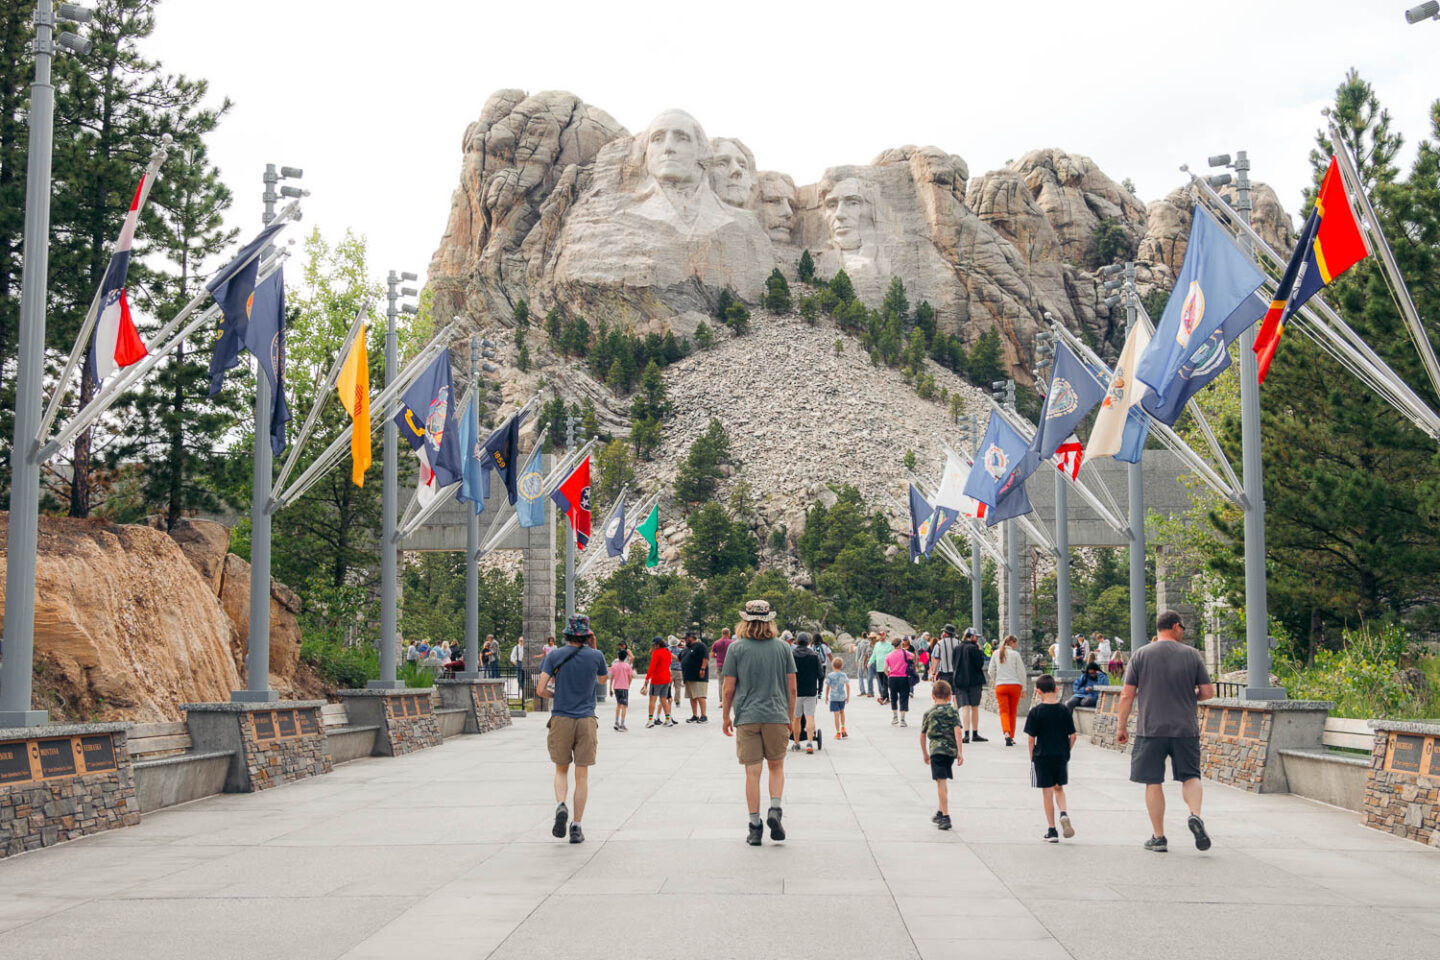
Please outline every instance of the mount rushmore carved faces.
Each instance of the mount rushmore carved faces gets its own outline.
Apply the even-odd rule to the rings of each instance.
[[[750,202],[754,170],[754,157],[744,145],[732,138],[717,138],[711,142],[713,153],[710,168],[711,187],[723,202],[735,207],[746,207]]]
[[[856,251],[860,249],[874,223],[873,207],[860,181],[854,178],[847,178],[837,182],[826,195],[823,204],[824,216],[829,227],[833,246],[841,251]]]
[[[796,204],[796,191],[793,181],[788,175],[768,170],[760,175],[761,214],[764,228],[773,242],[790,243],[792,236]]]
[[[697,120],[684,111],[669,110],[654,119],[643,138],[645,170],[660,183],[678,187],[694,186],[701,182],[705,163],[711,156],[710,145]]]
[[[735,220],[729,208],[721,204],[711,185],[707,170],[713,158],[711,144],[697,120],[682,110],[668,110],[656,117],[644,134],[636,140],[636,150],[641,152],[647,181],[637,193],[640,201],[631,212],[646,219],[668,223],[686,236],[692,238],[709,234]]]

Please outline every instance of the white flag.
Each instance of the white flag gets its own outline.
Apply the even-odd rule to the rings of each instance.
[[[1136,323],[1128,336],[1104,399],[1101,403],[1084,454],[1084,459],[1113,456],[1120,451],[1129,409],[1137,404],[1149,388],[1135,379],[1135,367],[1139,358],[1149,345],[1150,335],[1141,324]]]
[[[419,460],[419,466],[417,478],[417,504],[422,509],[429,506],[433,501],[439,489],[439,484],[428,457],[426,448],[423,444],[414,451]]]
[[[944,471],[940,487],[935,496],[935,505],[957,511],[962,516],[970,518],[981,518],[985,516],[986,504],[964,495],[964,489],[969,476],[970,468],[965,462],[955,455],[947,451]]]

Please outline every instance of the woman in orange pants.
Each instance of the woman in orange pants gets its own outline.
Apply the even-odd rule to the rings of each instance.
[[[1024,689],[1026,673],[1022,658],[1018,651],[1018,639],[1013,635],[1008,635],[991,658],[990,670],[1006,745],[1013,746],[1015,742],[1016,720],[1019,702]]]

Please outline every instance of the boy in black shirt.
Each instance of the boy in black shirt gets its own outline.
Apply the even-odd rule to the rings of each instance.
[[[1041,789],[1048,830],[1042,839],[1051,843],[1058,843],[1060,836],[1056,829],[1056,809],[1059,808],[1059,825],[1066,838],[1073,837],[1074,831],[1067,813],[1064,788],[1068,781],[1068,760],[1077,737],[1071,712],[1058,702],[1056,680],[1048,673],[1036,679],[1036,688],[1043,702],[1032,707],[1026,719],[1024,732],[1028,737],[1032,767],[1032,785]]]

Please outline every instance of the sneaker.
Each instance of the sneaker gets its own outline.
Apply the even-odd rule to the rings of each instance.
[[[698,722],[702,724],[708,723],[708,714],[700,717]]]
[[[1060,828],[1065,838],[1073,838],[1075,832],[1070,819],[1067,813],[1061,812],[1059,819]]]
[[[945,815],[941,812],[938,809],[935,814],[931,817],[932,822],[938,824]]]
[[[971,743],[971,735],[969,731],[965,731],[963,734],[962,743]]]
[[[782,823],[782,810],[778,807],[772,807],[768,810],[766,822],[770,829],[770,834],[772,841],[783,841],[786,835]]]
[[[900,727],[908,727],[908,724],[905,718],[902,717],[899,722]]]
[[[944,831],[952,830],[952,823],[951,818],[947,815],[942,815],[936,822],[939,830]]]
[[[1154,852],[1160,853],[1164,853],[1168,852],[1168,843],[1166,837],[1155,837],[1153,836],[1144,843],[1144,849]]]
[[[562,804],[557,807],[554,823],[552,830],[552,836],[559,838],[564,838],[568,819],[568,809]]]
[[[651,728],[655,726],[655,721],[652,717],[646,721],[645,728]]]
[[[691,718],[687,718],[684,722],[690,724],[698,723],[700,719],[696,716],[692,716]]]
[[[1197,850],[1204,851],[1210,849],[1212,842],[1206,830],[1202,819],[1197,815],[1191,814],[1187,821],[1187,825],[1194,836]]]
[[[891,725],[898,725],[899,721],[898,715],[892,713]]]
[[[801,749],[801,745],[797,742],[792,742],[790,749],[791,752],[799,752]]]
[[[988,742],[988,738],[984,738],[977,731],[970,736],[970,742]]]
[[[671,718],[667,718],[663,725],[667,727],[672,727],[680,725]]]
[[[805,747],[805,753],[814,755],[815,750],[813,744],[807,743]]]
[[[1042,838],[1043,842],[1054,843],[1058,843],[1060,838],[1056,828],[1052,827],[1047,829],[1047,831]]]
[[[756,823],[749,823],[747,829],[747,836],[746,841],[748,845],[754,846],[758,846],[762,845],[763,825]]]
[[[1014,737],[1007,736],[1003,739],[1005,739],[1005,744],[1007,747],[1011,747],[1015,745]]]
[[[578,844],[584,842],[584,836],[580,823],[572,823],[570,827],[569,836],[569,843],[574,844]]]

